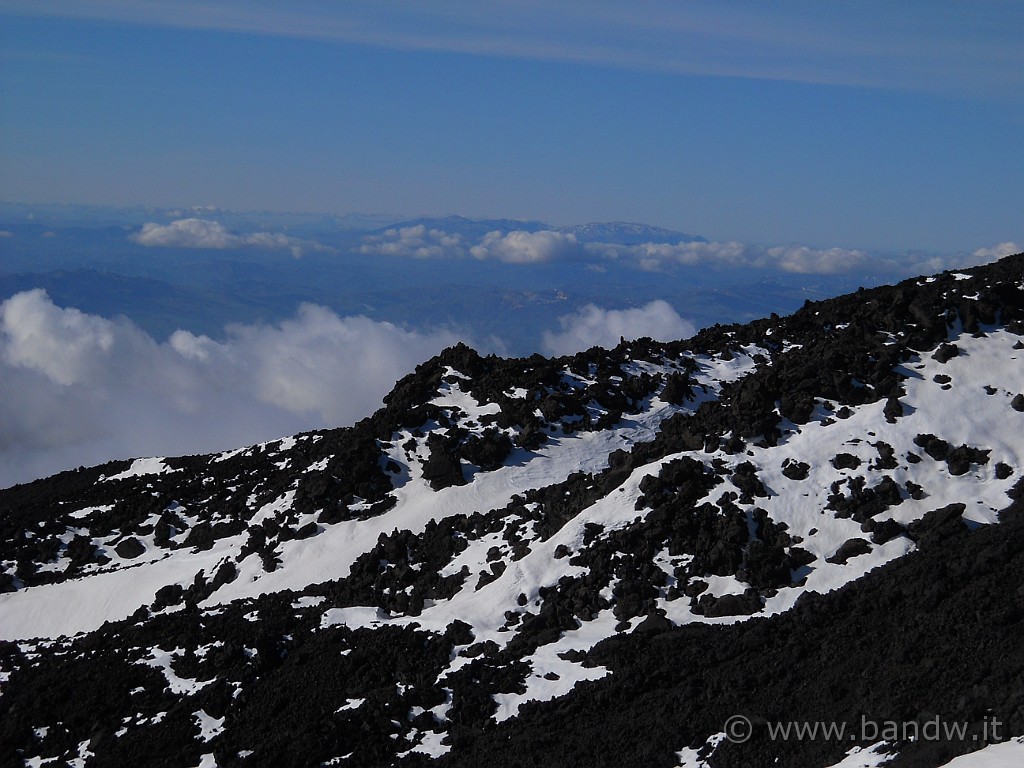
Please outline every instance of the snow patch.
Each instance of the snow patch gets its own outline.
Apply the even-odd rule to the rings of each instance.
[[[200,740],[207,743],[220,734],[224,729],[225,717],[218,718],[214,718],[209,715],[203,710],[199,710],[193,714],[200,731]]]
[[[102,480],[109,481],[121,480],[148,475],[158,474],[162,474],[173,471],[165,463],[164,458],[154,458],[152,457],[135,459],[130,467],[126,470],[118,474],[108,477],[102,478]]]
[[[960,756],[945,764],[942,768],[1018,768],[1024,764],[1024,736],[1019,736],[1004,742],[990,745],[975,752]]]

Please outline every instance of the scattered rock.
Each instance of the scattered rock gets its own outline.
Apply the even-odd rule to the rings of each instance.
[[[831,459],[831,463],[834,468],[838,470],[847,469],[853,470],[858,468],[861,463],[860,458],[852,454],[846,453],[839,453]]]
[[[693,611],[708,617],[717,617],[753,614],[760,611],[763,606],[761,599],[756,590],[748,590],[741,594],[728,594],[720,596],[708,595],[701,595]]]
[[[126,537],[113,548],[119,557],[127,559],[133,559],[143,554],[146,550],[145,545],[135,537]]]
[[[872,545],[865,539],[857,537],[846,540],[836,551],[832,556],[826,558],[826,562],[834,564],[845,565],[851,558],[866,554],[872,551]]]
[[[950,343],[944,343],[939,346],[933,354],[932,358],[939,362],[944,364],[954,357],[958,356],[960,351],[956,344]]]
[[[808,477],[810,466],[805,462],[795,460],[791,458],[787,458],[782,465],[782,474],[789,479],[798,481],[806,479]]]

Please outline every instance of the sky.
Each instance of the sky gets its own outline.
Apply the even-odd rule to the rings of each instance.
[[[1024,4],[1011,0],[819,3],[681,2],[468,2],[213,2],[121,0],[0,0],[0,200],[108,205],[212,205],[227,209],[524,218],[560,225],[609,220],[643,221],[724,241],[888,250],[968,251],[1024,237]]]

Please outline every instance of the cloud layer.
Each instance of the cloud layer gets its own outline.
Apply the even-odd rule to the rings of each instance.
[[[495,231],[488,233],[478,244],[470,249],[471,255],[478,259],[494,259],[508,263],[521,264],[540,263],[569,258],[581,253],[580,245],[574,234],[548,230],[529,232],[516,230],[506,233]]]
[[[606,244],[595,244],[589,247],[592,252],[601,254],[609,259],[633,261],[642,269],[657,271],[676,265],[730,268],[760,269],[802,274],[832,274],[852,271],[862,267],[871,261],[869,254],[860,250],[835,247],[823,249],[800,245],[766,247],[746,244],[736,241],[722,242],[686,242],[675,244],[650,243],[632,246],[621,246]]]
[[[322,306],[302,305],[294,318],[273,326],[230,326],[224,342],[178,330],[166,343],[159,343],[127,320],[111,320],[55,306],[43,290],[21,292],[0,304],[0,378],[4,383],[4,396],[0,401],[0,487],[79,465],[139,455],[174,455],[232,448],[319,427],[349,424],[372,413],[395,381],[419,363],[463,337],[451,331],[416,332],[361,317],[342,318]]]
[[[422,224],[411,226],[387,229],[380,235],[367,236],[359,251],[365,254],[376,254],[424,259],[433,258],[453,258],[465,256],[467,252],[463,237],[457,233],[448,233],[438,229],[429,229]]]
[[[314,428],[349,424],[373,412],[394,382],[421,361],[469,335],[452,329],[411,330],[361,317],[340,317],[326,308],[305,303],[292,318],[275,325],[232,325],[221,341],[179,330],[162,344],[126,319],[112,320],[56,306],[42,289],[16,294],[0,304],[0,487],[79,465],[141,455],[173,455],[227,449]],[[553,231],[490,233],[471,245],[462,236],[420,226],[391,230],[364,247],[397,255],[425,258],[495,259],[522,265],[562,259],[581,260],[591,266],[619,261],[655,271],[677,265],[773,269],[804,274],[870,269],[911,275],[981,264],[1024,250],[1016,243],[1006,242],[954,257],[914,255],[888,260],[851,250],[796,246],[761,248],[736,242],[637,245],[580,244],[572,235]],[[696,328],[663,300],[639,308],[610,310],[591,305],[557,319],[557,329],[544,332],[539,346],[546,354],[561,355],[644,336],[667,340],[691,336]],[[195,219],[143,229],[151,244],[214,248],[252,246],[265,240],[233,234],[214,222]],[[502,341],[490,338],[487,346],[501,352]]]
[[[747,244],[739,241],[711,242],[647,243],[632,245],[598,242],[581,243],[574,234],[555,230],[490,232],[474,244],[461,234],[432,229],[420,225],[392,229],[365,239],[360,252],[426,259],[432,258],[494,260],[512,264],[526,265],[560,261],[575,261],[596,268],[615,262],[650,271],[660,271],[682,266],[727,269],[754,269],[795,274],[838,274],[868,270],[900,276],[906,276],[985,263],[1022,250],[1016,243],[1006,242],[968,254],[960,253],[934,256],[911,253],[900,256],[873,254],[863,250],[838,247],[823,248],[797,244],[774,246]]]
[[[435,228],[429,228],[422,223],[410,226],[391,228],[378,235],[367,236],[359,249],[361,253],[386,255],[420,259],[443,258],[463,258],[470,256],[479,260],[494,260],[515,264],[533,264],[568,258],[582,253],[582,249],[574,234],[548,230],[533,232],[517,230],[507,232],[493,231],[486,234],[474,245],[459,233],[451,233]]]
[[[702,265],[729,268],[755,268],[805,274],[829,274],[851,271],[869,262],[871,258],[866,252],[835,247],[822,249],[801,245],[766,247],[750,245],[735,241],[713,242],[648,243],[636,245],[623,245],[608,243],[580,243],[574,234],[555,230],[490,232],[473,245],[461,235],[419,225],[390,229],[381,234],[367,237],[360,252],[417,258],[464,258],[468,255],[480,260],[493,260],[522,265],[571,260],[599,265],[611,261],[630,263],[642,269],[655,271],[679,265],[690,266]]]
[[[130,236],[132,240],[144,246],[205,249],[230,249],[250,247],[272,250],[288,250],[295,257],[301,256],[304,251],[330,249],[318,243],[288,236],[282,233],[257,232],[242,234],[231,233],[221,222],[197,218],[177,219],[168,224],[145,223],[140,231]]]
[[[656,300],[641,308],[621,310],[608,310],[589,304],[574,313],[559,318],[560,332],[544,332],[542,342],[543,351],[549,355],[566,355],[586,350],[594,346],[614,347],[623,339],[630,340],[645,337],[666,341],[689,337],[696,332],[695,325],[682,318],[666,301]]]
[[[202,453],[233,448],[317,428],[351,424],[375,411],[396,380],[448,345],[473,338],[449,329],[414,331],[362,317],[341,317],[320,305],[302,304],[294,317],[275,325],[231,325],[221,341],[179,329],[161,344],[124,317],[114,320],[55,305],[41,288],[18,293],[0,304],[0,378],[4,383],[4,397],[0,401],[0,488],[70,468],[137,456]],[[695,328],[663,300],[636,309],[607,310],[591,305],[558,319],[559,331],[544,333],[541,345],[546,354],[561,355],[644,336],[667,340],[693,335]]]

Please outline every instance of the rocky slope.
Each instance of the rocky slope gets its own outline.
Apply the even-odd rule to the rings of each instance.
[[[379,412],[351,428],[309,433],[224,454],[113,462],[0,492],[0,764],[46,765],[278,766],[353,765],[937,766],[976,750],[1013,765],[1023,757],[1024,651],[1018,641],[1024,620],[1024,436],[1024,256],[807,305],[793,316],[704,330],[692,339],[666,344],[643,340],[557,359],[481,357],[465,346],[450,348],[398,383]],[[776,727],[791,721],[844,725],[843,733],[783,738]],[[926,724],[954,730],[928,739]]]

